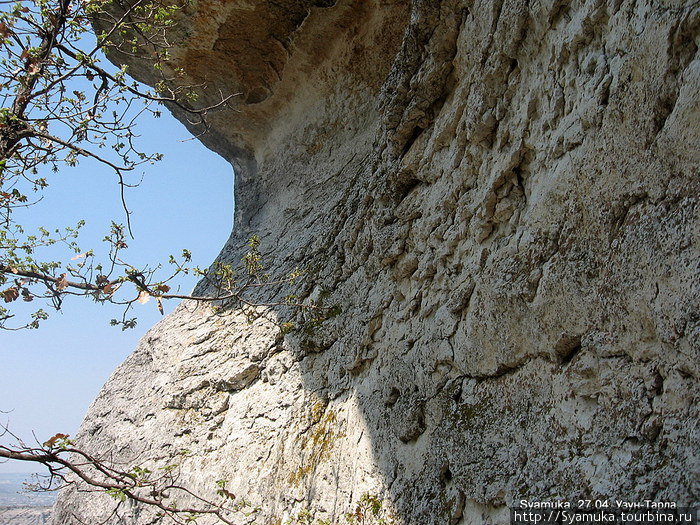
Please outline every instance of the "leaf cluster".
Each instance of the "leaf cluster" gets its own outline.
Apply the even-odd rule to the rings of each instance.
[[[209,111],[225,107],[230,97],[224,97],[214,106],[195,107],[196,94],[202,87],[183,83],[184,71],[169,65],[171,43],[168,38],[188,0],[113,0],[20,0],[9,2],[0,0],[0,99],[0,288],[0,328],[10,328],[8,321],[14,317],[8,305],[20,299],[28,303],[42,298],[57,310],[67,295],[86,295],[97,301],[132,305],[131,299],[115,299],[115,293],[126,281],[135,284],[142,300],[169,292],[169,285],[151,279],[158,266],[137,269],[120,258],[132,229],[124,189],[140,184],[131,177],[140,166],[161,160],[161,153],[147,153],[139,149],[135,124],[144,112],[159,116],[161,103],[177,107],[203,125]],[[27,235],[15,218],[16,209],[35,205],[60,170],[90,158],[114,174],[119,185],[127,228],[114,224],[106,239],[109,255],[104,263],[95,262],[94,250],[81,251],[75,242],[81,225],[63,230],[42,228],[37,234]],[[160,78],[156,90],[149,90],[127,77],[127,67],[115,68],[104,61],[106,52],[136,57],[149,63]],[[59,260],[41,257],[42,248],[62,244],[81,261],[67,265]],[[12,328],[36,328],[47,316],[46,309],[37,309],[24,324],[15,324]],[[133,328],[136,320],[125,316],[113,324]],[[91,28],[98,28],[96,40],[91,33]]]

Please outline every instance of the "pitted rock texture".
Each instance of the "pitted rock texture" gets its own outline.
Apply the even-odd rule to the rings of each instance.
[[[188,13],[173,66],[185,67],[189,81],[207,82],[202,104],[215,101],[219,90],[240,93],[235,110],[211,115],[212,130],[200,138],[236,167],[236,214],[234,232],[219,258],[236,263],[246,238],[258,234],[272,275],[300,267],[312,269],[305,300],[327,293],[326,304],[339,304],[343,312],[314,332],[285,335],[264,318],[251,324],[234,308],[215,313],[206,305],[184,304],[149,332],[132,355],[112,376],[86,417],[79,440],[91,450],[131,463],[148,458],[155,466],[172,462],[182,448],[192,453],[181,461],[183,481],[203,493],[213,492],[215,480],[229,479],[228,489],[262,507],[253,522],[273,525],[308,509],[313,517],[339,523],[364,492],[379,496],[397,523],[421,525],[507,523],[509,506],[520,500],[589,499],[659,500],[699,504],[698,432],[700,116],[700,5],[682,0],[357,0],[278,2],[199,0]],[[66,491],[56,507],[54,523],[72,523],[71,512],[89,524],[109,516],[110,499]],[[112,523],[146,524],[154,518],[149,509],[126,505]],[[143,80],[152,81],[147,66],[132,64]]]
[[[50,507],[0,507],[0,525],[45,525],[50,523],[50,518],[51,512]]]

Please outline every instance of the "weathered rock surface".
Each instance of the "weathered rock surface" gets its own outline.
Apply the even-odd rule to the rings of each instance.
[[[0,525],[45,525],[50,523],[51,511],[51,507],[0,507]]]
[[[112,451],[127,463],[146,457],[165,465],[183,448],[193,453],[182,461],[183,480],[205,493],[220,479],[230,480],[229,489],[262,507],[257,523],[275,524],[307,507],[315,517],[337,521],[365,491],[380,496],[400,524],[503,523],[514,500],[605,498],[699,503],[698,421],[700,120],[700,5],[679,0],[385,0],[291,1],[199,0],[186,21],[189,30],[174,60],[195,80],[209,83],[205,100],[215,101],[217,90],[242,93],[234,111],[212,115],[212,131],[201,139],[236,167],[236,221],[233,235],[219,257],[236,262],[245,238],[257,233],[273,273],[313,267],[309,297],[328,289],[327,304],[340,304],[343,312],[311,335],[282,335],[263,318],[250,325],[237,310],[214,313],[208,306],[184,305],[151,330],[94,401],[81,430],[81,441],[98,452]],[[54,523],[70,523],[69,511],[91,524],[106,516],[109,499],[66,492],[59,500]],[[148,523],[148,510],[129,507],[119,523]],[[134,69],[148,81],[147,69]]]

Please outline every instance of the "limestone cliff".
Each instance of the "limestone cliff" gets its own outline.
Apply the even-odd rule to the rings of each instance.
[[[183,462],[183,480],[204,492],[218,479],[230,479],[230,490],[262,507],[256,522],[273,525],[307,507],[315,518],[337,520],[365,492],[378,495],[402,525],[502,523],[508,520],[507,507],[519,499],[590,498],[655,499],[687,504],[699,502],[698,370],[700,342],[699,197],[700,193],[700,4],[689,0],[198,0],[189,11],[174,62],[185,69],[189,80],[208,83],[204,100],[215,101],[218,91],[239,92],[234,109],[211,116],[212,129],[200,139],[231,161],[236,170],[235,230],[219,258],[236,263],[244,240],[258,233],[273,274],[299,266],[313,269],[309,298],[326,289],[343,311],[310,336],[285,335],[264,319],[249,325],[241,312],[184,304],[150,331],[106,385],[85,419],[80,438],[96,452],[112,451],[126,462],[142,456],[166,463],[182,449],[193,451]],[[54,523],[72,523],[71,512],[90,524],[107,516],[109,500],[67,492],[60,498]],[[118,523],[151,524],[148,510],[131,506]],[[134,63],[132,70],[148,82],[150,72]]]

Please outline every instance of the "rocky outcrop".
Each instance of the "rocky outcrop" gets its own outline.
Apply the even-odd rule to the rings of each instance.
[[[80,438],[87,447],[130,463],[146,457],[165,465],[184,448],[192,453],[180,460],[183,480],[204,493],[225,478],[231,491],[261,506],[257,523],[276,524],[304,509],[335,524],[363,493],[375,494],[400,524],[503,523],[514,501],[607,498],[698,503],[699,228],[700,162],[700,5],[683,0],[386,0],[288,1],[201,0],[192,7],[174,60],[192,80],[208,83],[202,103],[215,101],[218,91],[240,93],[234,110],[211,115],[211,130],[200,139],[231,161],[236,169],[235,230],[219,258],[236,262],[246,238],[257,233],[273,275],[301,266],[312,270],[304,295],[342,306],[342,313],[312,332],[283,335],[264,317],[251,324],[235,308],[216,312],[204,305],[184,304],[149,332],[132,355],[114,374],[86,416]],[[104,518],[109,500],[68,492],[58,501],[56,523],[70,523],[70,511],[89,524]],[[121,523],[148,523],[148,510],[135,507],[124,509]],[[149,81],[148,68],[134,64],[133,71]],[[284,314],[270,307],[268,318]]]
[[[0,525],[44,525],[50,523],[51,511],[50,507],[0,507]]]

